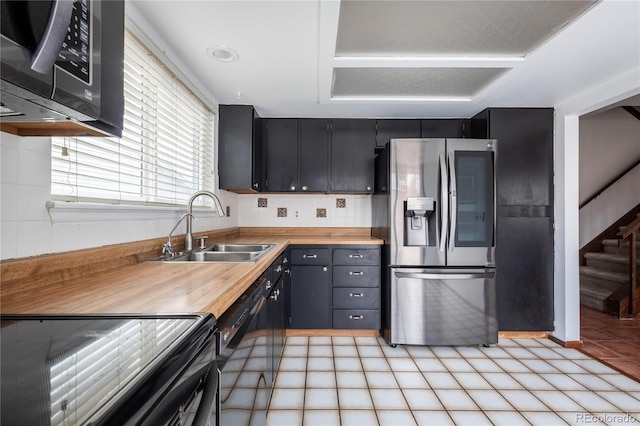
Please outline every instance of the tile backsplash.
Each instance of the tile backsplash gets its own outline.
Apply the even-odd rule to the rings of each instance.
[[[238,196],[238,226],[256,227],[371,227],[371,196],[367,195],[325,194],[243,194]]]

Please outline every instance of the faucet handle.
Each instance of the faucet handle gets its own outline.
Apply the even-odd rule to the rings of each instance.
[[[170,241],[166,242],[168,243],[163,244],[162,249],[162,254],[165,255],[173,256],[174,252],[173,251],[172,245]]]
[[[206,248],[205,241],[208,237],[209,236],[196,236],[195,238],[197,243],[198,239],[200,241],[199,246],[200,249],[202,250]]]

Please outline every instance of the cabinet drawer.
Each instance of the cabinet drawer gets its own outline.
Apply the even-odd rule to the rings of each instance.
[[[380,290],[378,287],[370,288],[372,287],[341,287],[332,289],[333,309],[380,309],[380,299],[381,301]]]
[[[368,266],[354,265],[352,266],[334,266],[332,278],[334,287],[354,286],[357,287],[378,287],[380,282],[380,266]]]
[[[358,310],[352,309],[333,309],[333,329],[380,329],[380,310],[366,310],[362,309]]]
[[[376,265],[380,264],[380,250],[376,248],[338,248],[333,250],[333,263],[340,265],[349,265],[353,264],[364,265]]]
[[[291,260],[292,264],[303,265],[330,265],[330,250],[327,248],[293,248],[291,251]]]

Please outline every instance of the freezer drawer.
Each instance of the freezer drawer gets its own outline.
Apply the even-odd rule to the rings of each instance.
[[[388,329],[384,334],[390,344],[443,345],[476,345],[498,343],[498,329],[496,307],[496,269],[460,269],[391,268],[391,282],[388,312]]]

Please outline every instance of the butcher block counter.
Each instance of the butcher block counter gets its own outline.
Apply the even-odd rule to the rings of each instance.
[[[144,261],[158,255],[161,246],[167,239],[159,239],[89,250],[6,261],[1,262],[2,284],[0,296],[0,310],[4,314],[155,314],[207,312],[219,317],[271,264],[291,244],[382,244],[382,240],[371,237],[369,228],[235,228],[231,230],[196,233],[208,236],[207,246],[217,243],[275,244],[272,248],[255,263],[233,263],[189,262],[185,263],[149,262]],[[183,240],[183,236],[175,236],[174,244]]]

